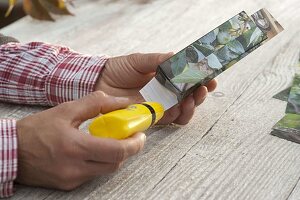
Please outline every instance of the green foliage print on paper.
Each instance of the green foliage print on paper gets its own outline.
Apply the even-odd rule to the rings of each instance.
[[[217,57],[222,64],[224,66],[233,60],[237,59],[239,56],[240,55],[231,50],[228,46],[225,46],[219,50],[215,53]]]
[[[219,32],[217,36],[219,43],[224,45],[243,34],[250,30],[253,27],[255,27],[255,25],[251,19],[247,16],[245,12],[241,12],[241,13],[232,18],[223,24],[219,27]]]
[[[251,49],[262,41],[262,32],[258,30],[254,22],[243,12],[242,12],[221,25],[217,28],[202,37],[174,56],[168,61],[172,69],[167,72],[170,72],[168,76],[174,84],[180,88],[188,88],[191,84],[195,84],[205,80],[213,74],[218,74],[222,71],[228,68],[247,54],[247,50]],[[163,68],[166,74],[167,69]],[[183,85],[188,84],[190,85]]]
[[[212,69],[219,70],[223,67],[219,60],[218,59],[216,55],[212,54],[207,57],[207,62],[208,66]]]
[[[234,41],[231,41],[225,46],[229,47],[227,48],[238,55],[240,55],[246,52],[245,51],[245,50],[241,43],[237,40],[232,40]]]
[[[287,106],[286,113],[291,113],[300,114],[300,74],[296,74],[294,79],[293,82],[292,89],[291,87],[290,93],[288,98],[288,102]],[[300,125],[300,120],[299,123]]]
[[[257,27],[252,33],[247,46],[248,48],[251,44],[254,45],[258,43],[263,39],[264,33]]]
[[[191,45],[200,52],[203,54],[201,55],[207,56],[214,52],[215,49],[214,48],[211,44],[202,44],[198,42],[196,42]]]
[[[286,128],[284,129],[288,128],[295,129],[300,131],[300,115],[296,114],[286,114],[284,118],[283,118],[276,124],[275,128]]]
[[[205,73],[203,73],[199,70],[193,68],[187,67],[186,67],[184,71],[179,75],[175,76],[171,81],[176,84],[181,83],[186,83],[195,84],[199,82],[199,81],[203,79],[208,75]]]
[[[182,73],[182,72],[185,68],[187,64],[186,56],[186,52],[185,49],[176,54],[172,57],[170,59],[171,63],[171,67],[173,75],[176,76]]]
[[[211,54],[211,55],[206,58],[205,58],[197,63],[190,63],[186,66],[184,71],[180,74],[171,79],[171,81],[175,84],[180,84],[185,83],[190,84],[194,84],[198,83],[202,81],[206,78],[211,75],[216,71],[217,71],[222,68],[222,66],[217,57],[213,54]]]
[[[215,29],[199,39],[191,45],[201,52],[204,56],[208,56],[218,50],[222,48],[227,44],[252,29],[254,30],[256,27],[253,21],[243,12],[239,14],[238,14]]]
[[[187,62],[194,63],[198,62],[198,56],[199,58],[197,51],[193,48],[195,47],[189,46],[186,48],[186,58]]]
[[[196,63],[205,58],[205,57],[201,51],[200,51],[192,45],[191,45],[186,48],[186,61],[189,63]]]
[[[260,43],[264,40],[266,39],[266,37],[265,33],[261,31],[258,27],[257,27],[250,30],[241,36],[240,35],[239,40],[243,46],[246,51],[249,49],[253,48],[255,46]]]
[[[234,39],[234,36],[231,35],[230,32],[224,31],[220,31],[217,36],[218,42],[220,45],[224,45],[226,44],[233,39]]]
[[[250,30],[244,34],[233,40],[229,42],[223,47],[215,52],[215,54],[224,67],[224,70],[227,69],[238,61],[244,57],[250,52],[264,40],[264,33],[259,29],[257,30],[256,28]]]
[[[216,28],[216,29],[210,32],[204,36],[199,39],[199,42],[206,45],[211,45],[215,42],[217,33],[218,33],[218,28]]]

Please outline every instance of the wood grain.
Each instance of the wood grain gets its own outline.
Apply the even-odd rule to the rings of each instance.
[[[299,179],[298,184],[294,187],[289,197],[288,196],[288,200],[295,200],[299,199],[300,193],[300,177]]]
[[[192,0],[188,2],[183,0],[171,1],[164,0],[140,1],[88,1],[78,0],[78,7],[73,11],[77,17],[60,17],[56,23],[34,21],[28,17],[0,31],[6,34],[12,35],[24,42],[38,40],[66,45],[84,53],[118,55],[136,52],[153,52],[178,51],[232,16],[244,9],[250,14],[265,6],[286,30],[258,49],[218,77],[219,84],[216,92],[210,95],[202,106],[197,108],[195,116],[189,125],[184,127],[170,126],[149,130],[146,147],[141,154],[130,159],[118,173],[96,179],[71,192],[66,192],[21,186],[18,186],[16,195],[11,199],[183,199],[297,199],[299,195],[300,160],[297,159],[300,151],[300,145],[277,138],[269,134],[272,127],[284,114],[286,103],[272,98],[273,95],[286,88],[291,82],[299,54],[300,43],[299,38],[300,6],[297,0],[293,0],[283,3],[279,0],[255,1],[219,1],[215,0],[203,1]],[[0,104],[0,116],[20,118],[44,108],[37,108]]]

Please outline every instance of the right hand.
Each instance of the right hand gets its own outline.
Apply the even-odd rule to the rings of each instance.
[[[102,92],[97,91],[81,99],[61,104],[58,106],[42,112],[23,118],[17,122],[18,146],[18,169],[17,182],[22,184],[67,190],[73,189],[87,181],[97,176],[115,172],[129,156],[136,154],[143,148],[146,137],[144,133],[138,133],[129,138],[122,140],[118,140],[106,138],[98,138],[84,133],[78,129],[79,125],[88,119],[95,117],[100,113],[104,113],[123,108],[132,103],[129,99],[117,97],[109,96]]]

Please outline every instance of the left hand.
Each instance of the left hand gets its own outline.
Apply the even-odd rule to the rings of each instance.
[[[125,96],[133,99],[137,102],[143,102],[144,100],[139,91],[142,87],[150,81],[155,75],[156,70],[159,64],[171,57],[174,53],[161,54],[163,53],[155,53],[145,54],[137,53],[132,55],[109,58],[95,86],[95,90],[100,90],[112,96]],[[187,124],[191,119],[194,113],[195,107],[201,104],[205,99],[208,93],[212,91],[216,88],[217,84],[216,80],[212,79],[206,86],[201,86],[194,91],[191,95],[187,97],[179,104],[166,111],[164,117],[159,122],[159,124],[168,124],[173,122],[182,125]]]

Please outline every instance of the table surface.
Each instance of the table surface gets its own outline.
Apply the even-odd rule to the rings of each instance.
[[[300,42],[300,0],[291,0],[283,2],[279,0],[231,0],[209,0],[205,1],[193,0],[178,0],[174,1],[162,0],[76,0],[76,7],[72,9],[75,16],[57,17],[56,23],[37,21],[27,17],[1,30],[5,34],[14,36],[23,42],[40,41],[66,45],[80,52],[92,54],[122,55],[135,52],[157,52],[178,51],[231,17],[243,10],[250,14],[263,7],[267,8],[286,30],[255,51],[218,77],[218,87],[196,111],[194,118],[186,127],[171,126],[161,127],[149,130],[145,149],[138,155],[128,160],[123,168],[114,174],[97,178],[73,191],[67,192],[22,186],[18,185],[14,199],[158,199],[300,199],[300,145],[270,135],[272,126],[284,116],[286,103],[271,97],[290,85],[299,58]],[[43,109],[39,107],[29,107],[0,103],[0,117],[20,118]]]

